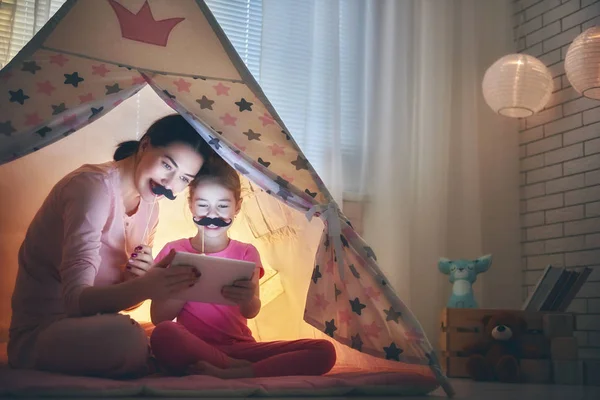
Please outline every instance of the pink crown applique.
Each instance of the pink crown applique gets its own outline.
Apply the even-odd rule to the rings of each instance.
[[[120,25],[122,37],[136,41],[166,47],[169,36],[173,28],[178,24],[186,18],[171,18],[158,21],[154,19],[148,1],[146,0],[140,10],[135,14],[116,1],[114,0],[108,0],[116,14]]]

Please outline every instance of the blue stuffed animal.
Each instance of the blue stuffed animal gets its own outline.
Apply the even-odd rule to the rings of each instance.
[[[440,258],[438,265],[440,272],[450,276],[449,281],[453,283],[452,294],[447,304],[447,308],[477,308],[478,306],[473,293],[472,285],[476,280],[477,275],[486,271],[490,268],[492,261],[492,255],[486,255],[474,260],[451,260],[444,258]]]

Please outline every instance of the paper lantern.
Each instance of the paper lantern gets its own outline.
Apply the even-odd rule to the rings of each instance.
[[[586,97],[600,100],[600,26],[595,26],[585,31],[575,38],[569,47],[565,58],[564,65],[567,78],[576,91]]]
[[[489,67],[484,76],[482,85],[484,98],[487,104],[497,113],[504,116],[516,118],[522,118],[530,116],[544,108],[551,96],[553,89],[552,75],[544,64],[535,57],[525,54],[510,54],[501,58]]]

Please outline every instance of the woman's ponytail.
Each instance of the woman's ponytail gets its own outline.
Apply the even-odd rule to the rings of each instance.
[[[129,141],[121,142],[114,153],[113,158],[116,162],[124,159],[135,154],[139,147],[140,142],[135,140]]]

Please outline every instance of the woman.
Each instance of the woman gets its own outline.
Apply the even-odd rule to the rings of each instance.
[[[16,285],[12,300],[12,316],[8,349],[9,364],[15,368],[30,368],[70,374],[118,377],[145,374],[149,365],[148,341],[142,328],[127,316],[117,313],[148,299],[162,298],[193,285],[197,279],[193,269],[165,269],[171,261],[169,257],[154,266],[150,250],[158,218],[157,188],[174,193],[183,191],[198,173],[212,150],[181,115],[170,115],[155,122],[140,140],[121,143],[114,154],[114,161],[96,165],[84,165],[67,175],[55,185],[31,223],[19,252],[19,266]],[[146,229],[150,232],[146,241]]]

